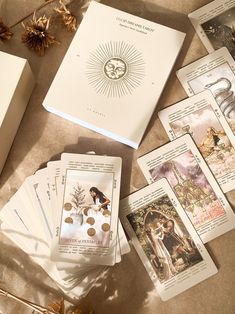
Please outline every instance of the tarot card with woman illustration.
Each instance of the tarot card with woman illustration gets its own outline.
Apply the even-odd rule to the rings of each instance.
[[[216,268],[200,239],[166,179],[162,179],[138,191],[121,201],[121,218],[125,228],[160,296],[164,301],[187,289],[217,272]]]
[[[94,155],[63,154],[61,160],[61,182],[58,187],[59,208],[56,215],[56,221],[53,240],[54,246],[53,255],[55,259],[61,260],[68,259],[68,260],[85,259],[87,263],[106,264],[115,264],[117,251],[119,248],[119,242],[117,230],[118,226],[118,217],[121,167],[121,159],[117,157],[100,156]]]

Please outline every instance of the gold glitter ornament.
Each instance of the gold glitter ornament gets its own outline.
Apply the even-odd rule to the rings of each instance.
[[[25,30],[21,38],[23,43],[25,43],[28,48],[33,50],[41,56],[45,54],[46,47],[47,49],[51,44],[56,43],[55,37],[48,32],[49,26],[50,18],[48,18],[44,15],[40,17],[37,20],[36,15],[34,11],[33,19],[28,23],[25,25],[23,22],[22,24]]]

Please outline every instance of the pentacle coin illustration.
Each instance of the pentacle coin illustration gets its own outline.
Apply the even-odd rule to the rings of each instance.
[[[111,215],[111,211],[107,209],[106,208],[103,212],[103,214],[106,218],[107,217]]]
[[[66,203],[64,204],[64,208],[66,211],[70,211],[72,208],[72,204],[70,203]]]
[[[91,237],[95,235],[96,234],[96,230],[94,228],[90,228],[87,230],[87,234]]]
[[[88,213],[89,207],[84,207],[83,210],[84,215],[88,216]]]
[[[108,223],[104,223],[104,225],[103,223],[101,227],[104,232],[106,232],[110,230],[110,225]]]
[[[86,221],[88,224],[93,225],[95,223],[95,219],[92,217],[88,217]]]
[[[65,218],[64,222],[65,220],[65,223],[73,224],[73,219],[70,217],[66,217],[68,218]]]
[[[93,87],[97,94],[101,94],[108,97],[119,98],[131,94],[140,86],[145,75],[145,63],[141,52],[137,50],[135,46],[123,41],[109,41],[101,44],[89,54],[86,66],[85,74],[88,80],[88,84]]]

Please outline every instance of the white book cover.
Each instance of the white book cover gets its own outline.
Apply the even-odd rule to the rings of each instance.
[[[184,41],[185,34],[175,30],[132,15],[96,2],[92,1],[73,39],[43,103],[44,107],[49,111],[130,146],[134,148],[138,147],[169,75]]]

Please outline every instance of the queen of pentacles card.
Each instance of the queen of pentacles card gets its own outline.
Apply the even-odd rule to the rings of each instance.
[[[100,264],[111,265],[115,263],[118,246],[119,246],[117,234],[120,186],[121,166],[121,159],[117,157],[90,155],[63,154],[61,159],[62,161],[61,171],[62,175],[62,180],[58,187],[59,203],[60,207],[56,215],[56,221],[53,241],[52,258],[56,260],[62,260],[66,259],[71,261],[78,260],[86,262],[88,264]]]

